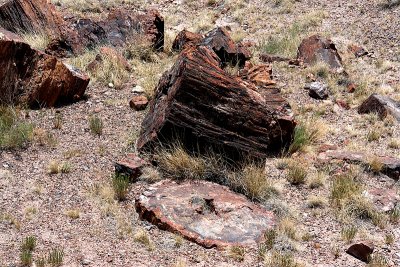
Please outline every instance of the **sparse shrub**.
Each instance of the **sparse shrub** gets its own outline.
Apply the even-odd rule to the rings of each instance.
[[[308,184],[309,188],[314,189],[319,188],[324,186],[326,180],[325,175],[323,172],[317,172],[316,174],[311,176],[308,180]]]
[[[278,159],[276,164],[276,168],[280,170],[283,170],[287,168],[289,164],[289,160],[285,158],[281,158],[283,159]]]
[[[388,267],[389,265],[388,261],[385,256],[381,255],[383,254],[376,253],[371,257],[370,261],[367,266],[370,267]]]
[[[286,178],[290,184],[295,185],[297,185],[304,184],[306,180],[307,174],[307,169],[298,163],[291,163],[288,168],[288,172]]]
[[[89,127],[92,134],[97,135],[101,135],[103,131],[103,123],[100,117],[99,117],[95,115],[89,117]]]
[[[385,235],[385,243],[388,245],[392,245],[394,243],[395,239],[395,237],[393,233],[389,233]]]
[[[46,263],[46,261],[45,257],[38,257],[35,261],[36,266],[39,267],[45,267]]]
[[[159,163],[161,170],[166,173],[171,177],[177,180],[194,179],[200,179],[206,176],[207,165],[205,159],[199,156],[193,156],[188,153],[181,145],[174,145],[170,149],[166,149],[160,150],[157,154],[157,159]]]
[[[48,169],[48,173],[51,174],[58,174],[60,171],[60,163],[59,165],[58,161],[52,160],[49,164]]]
[[[264,244],[265,244],[267,249],[270,250],[272,249],[275,243],[276,239],[278,235],[275,229],[269,229],[264,233],[264,237],[265,241]]]
[[[231,246],[229,250],[229,256],[235,260],[240,262],[244,260],[245,255],[245,251],[244,247],[238,246]]]
[[[279,191],[274,187],[272,182],[266,176],[263,166],[259,166],[253,163],[254,164],[249,164],[243,167],[240,171],[236,171],[228,175],[229,185],[237,191],[242,193],[252,200],[262,201],[267,199],[274,195],[278,195]]]
[[[334,203],[335,204],[340,204],[343,199],[350,198],[355,195],[359,195],[361,191],[361,186],[356,180],[356,176],[351,170],[349,173],[343,174],[338,176],[333,179],[331,190],[331,196],[330,194],[331,199]]]
[[[77,209],[73,209],[66,211],[65,215],[66,214],[69,218],[74,219],[78,219],[80,216],[80,211]]]
[[[374,157],[368,162],[370,170],[374,172],[374,173],[378,173],[383,170],[384,165],[381,160],[378,159],[380,158]]]
[[[343,210],[344,208],[345,213],[351,216],[365,220],[371,220],[374,225],[384,228],[387,222],[385,216],[381,213],[377,211],[373,204],[367,199],[363,196],[353,196],[345,201],[343,205]]]
[[[37,142],[39,145],[44,146],[46,145],[50,147],[54,147],[57,145],[57,141],[53,134],[41,128],[36,128],[33,130],[33,134],[35,142]]]
[[[36,245],[36,237],[32,236],[29,236],[25,238],[21,246],[21,249],[27,251],[31,251],[31,252],[35,249]]]
[[[28,33],[22,34],[22,39],[32,47],[39,50],[45,50],[46,48],[49,44],[51,40],[51,38],[47,33],[43,32],[37,32],[35,33]]]
[[[71,164],[67,162],[63,162],[65,163],[62,163],[59,169],[60,172],[63,173],[70,173],[71,171]]]
[[[30,142],[33,136],[33,130],[34,128],[32,124],[23,121],[19,118],[17,114],[17,110],[11,107],[6,107],[0,106],[0,148],[7,149],[13,149],[20,148],[24,146]]]
[[[288,150],[289,153],[294,153],[298,151],[302,152],[306,149],[305,148],[313,143],[318,140],[318,138],[322,135],[323,131],[323,127],[321,123],[313,119],[311,119],[301,122],[296,126],[293,138],[293,140]]]
[[[182,246],[184,241],[182,236],[180,235],[176,235],[174,236],[175,244],[174,246],[178,248]]]
[[[130,183],[129,178],[128,176],[121,174],[115,174],[112,179],[112,183],[116,198],[121,201],[125,200],[127,196]]]
[[[146,246],[149,251],[150,249],[150,251],[154,249],[154,246],[147,232],[146,231],[142,229],[135,233],[134,238],[135,241],[142,244]]]
[[[49,264],[53,267],[58,267],[62,265],[63,261],[64,254],[63,249],[56,248],[51,250],[53,251],[49,252],[48,259],[48,264]]]
[[[319,196],[312,196],[308,199],[307,203],[307,207],[310,208],[314,209],[315,208],[323,208],[326,204],[325,199]]]
[[[344,227],[341,231],[341,235],[343,240],[344,240],[348,243],[350,243],[355,237],[358,231],[356,227],[354,226],[347,226],[349,227]]]
[[[128,41],[124,51],[124,56],[129,59],[133,59],[134,58],[139,59],[145,61],[154,61],[154,50],[153,45],[149,39],[144,35],[137,34],[139,35],[135,35],[129,40]]]
[[[400,220],[400,207],[396,207],[390,211],[389,214],[389,219],[391,223],[395,224],[399,222]]]
[[[291,253],[283,253],[275,251],[274,251],[271,256],[266,259],[265,264],[266,267],[300,267],[301,265],[297,262],[296,261]]]
[[[296,240],[296,228],[297,228],[294,222],[289,218],[284,218],[280,221],[279,226],[279,231],[286,235],[287,237],[291,239]]]
[[[367,137],[367,141],[370,142],[379,140],[381,136],[382,135],[380,131],[376,129],[372,129],[368,132]]]
[[[62,115],[58,113],[57,113],[54,118],[53,123],[53,128],[56,129],[61,129],[62,127],[63,122]]]
[[[20,259],[22,266],[30,266],[32,263],[32,251],[26,250],[22,250],[20,255]]]

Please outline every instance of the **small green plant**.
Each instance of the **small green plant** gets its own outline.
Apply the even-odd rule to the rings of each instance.
[[[292,142],[288,149],[288,153],[292,154],[298,151],[302,152],[303,151],[304,151],[306,147],[310,145],[316,141],[322,133],[323,127],[320,122],[310,119],[300,123],[300,124],[296,126]]]
[[[275,251],[271,254],[271,256],[266,259],[265,264],[266,267],[300,267],[301,265],[297,262],[296,261],[291,253],[283,253]]]
[[[303,166],[298,163],[291,163],[288,168],[288,172],[286,177],[289,183],[293,185],[297,185],[304,184],[306,180],[307,175],[307,171]]]
[[[39,267],[45,267],[46,263],[46,261],[45,257],[38,257],[35,261],[36,266]]]
[[[389,233],[385,235],[385,243],[388,245],[392,245],[394,243],[395,239],[395,238],[394,234],[390,233]]]
[[[53,123],[53,128],[56,129],[61,129],[62,127],[63,122],[62,115],[58,113],[57,113],[54,118]]]
[[[121,174],[115,174],[112,179],[112,185],[115,193],[115,197],[119,200],[121,201],[125,200],[127,196],[130,183],[129,177],[125,175]]]
[[[347,226],[349,227],[344,227],[341,232],[342,239],[349,243],[354,239],[358,231],[356,227],[354,226]]]
[[[53,267],[58,267],[62,265],[63,261],[64,254],[63,249],[55,248],[57,249],[52,249],[48,256],[48,264],[49,264]]]
[[[59,169],[60,172],[63,173],[70,173],[71,171],[71,167],[70,163],[66,162],[62,163]]]
[[[30,266],[32,263],[32,251],[24,250],[22,250],[20,255],[20,259],[22,266]]]
[[[21,246],[21,249],[25,251],[31,251],[31,252],[35,249],[36,243],[36,237],[32,236],[29,236],[25,238]]]
[[[89,127],[92,134],[97,135],[101,135],[103,132],[103,123],[100,117],[99,117],[95,115],[89,117]]]
[[[245,252],[245,251],[244,247],[238,246],[231,246],[229,250],[229,256],[235,260],[240,262],[244,260]]]
[[[392,224],[395,224],[399,222],[400,220],[400,207],[396,207],[390,211],[389,214],[389,219]]]
[[[267,249],[270,250],[272,249],[275,243],[276,239],[278,235],[275,229],[268,229],[264,234],[265,241],[264,244],[265,244]]]
[[[371,257],[370,261],[367,266],[370,267],[388,267],[389,265],[388,260],[383,255],[376,253]]]
[[[146,246],[149,251],[154,250],[154,246],[147,232],[146,231],[142,229],[135,233],[134,238],[135,241],[142,244]]]
[[[32,124],[23,121],[19,118],[17,110],[13,108],[0,106],[0,148],[7,149],[14,149],[23,147],[31,141],[33,136],[33,130],[34,128]]]

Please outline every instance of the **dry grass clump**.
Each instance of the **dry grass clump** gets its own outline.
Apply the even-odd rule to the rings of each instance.
[[[122,201],[126,199],[129,189],[130,184],[129,177],[125,175],[119,174],[114,174],[112,178],[112,185],[114,190],[115,196],[118,199],[116,200]]]
[[[8,107],[0,106],[0,149],[13,149],[20,148],[25,146],[32,140],[34,127],[31,123],[26,122],[19,118],[18,114],[18,110],[12,107]]]
[[[78,219],[80,216],[80,211],[77,209],[70,209],[72,210],[67,210],[65,213],[65,215],[72,219]]]
[[[341,235],[342,239],[346,241],[347,243],[351,243],[352,241],[355,237],[358,231],[358,230],[355,226],[351,225],[351,226],[344,227],[341,231]]]
[[[142,244],[146,246],[149,251],[155,250],[154,249],[154,245],[150,238],[150,237],[146,231],[142,229],[141,229],[135,233],[134,238],[135,241]]]
[[[246,252],[244,247],[238,246],[231,246],[229,249],[229,256],[235,260],[240,262],[244,260],[245,254]]]
[[[296,261],[291,253],[283,253],[281,252],[273,251],[271,255],[264,260],[265,267],[301,267],[302,265]]]
[[[310,189],[314,189],[322,187],[324,187],[326,182],[326,174],[323,172],[318,172],[316,173],[311,175],[308,179],[308,185]]]
[[[326,126],[323,122],[318,119],[312,117],[307,119],[300,121],[298,125],[296,126],[295,131],[292,142],[288,149],[288,153],[302,152],[306,151],[306,148],[316,142],[324,136],[327,130]]]
[[[372,255],[370,261],[367,265],[367,267],[389,267],[389,263],[385,256],[382,255],[378,253],[376,253]]]
[[[51,38],[47,33],[43,32],[39,32],[35,33],[28,33],[22,34],[22,38],[24,42],[28,43],[29,45],[35,49],[40,50],[45,50],[51,41]]]
[[[279,232],[283,234],[289,238],[295,240],[297,239],[297,230],[298,228],[296,224],[291,218],[287,217],[281,219],[279,223],[278,228]]]
[[[70,163],[66,162],[60,163],[58,161],[54,160],[51,160],[48,166],[48,174],[68,173],[71,172],[71,167]]]
[[[89,117],[89,128],[92,134],[97,135],[101,135],[103,132],[103,123],[101,118],[96,115],[94,115]]]
[[[314,209],[315,208],[322,208],[326,206],[326,202],[325,198],[324,198],[320,196],[310,196],[308,200],[307,201],[307,207],[310,208]]]
[[[189,154],[182,145],[177,144],[167,148],[160,149],[156,154],[156,159],[159,164],[160,170],[170,178],[175,179],[180,181],[193,179],[197,180],[201,179],[223,184],[255,201],[262,201],[267,199],[274,195],[279,194],[279,190],[275,187],[273,182],[266,177],[264,167],[254,163],[248,163],[241,166],[232,167],[222,160],[218,159],[218,156],[214,154],[204,155]]]
[[[289,164],[287,173],[286,178],[290,184],[295,185],[300,185],[306,183],[307,173],[308,172],[306,167],[303,166],[305,165],[300,163],[294,162],[293,162]]]

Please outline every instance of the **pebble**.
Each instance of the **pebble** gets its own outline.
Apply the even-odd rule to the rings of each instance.
[[[135,86],[132,90],[132,93],[140,94],[144,93],[144,89],[140,86],[139,85]]]
[[[109,83],[108,86],[109,88],[113,88],[114,86],[114,84],[113,83]]]

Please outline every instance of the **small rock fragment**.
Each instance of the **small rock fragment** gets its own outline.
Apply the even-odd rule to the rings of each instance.
[[[358,57],[362,57],[363,56],[368,55],[368,51],[365,50],[365,48],[359,46],[354,44],[350,45],[349,44],[348,49],[349,51],[354,54],[354,56]]]
[[[132,90],[132,93],[137,94],[142,94],[144,93],[144,89],[139,85],[135,86]]]
[[[130,153],[131,154],[127,154],[124,158],[119,161],[115,163],[115,172],[119,174],[123,174],[129,176],[130,180],[134,182],[142,175],[142,171],[145,166],[149,164],[144,160],[137,156],[136,154]]]
[[[374,248],[372,244],[368,242],[361,242],[351,245],[346,251],[346,253],[364,262],[368,263],[370,260],[371,255],[373,252]]]
[[[320,99],[323,100],[328,98],[328,86],[325,84],[321,82],[313,82],[309,84],[304,87],[309,90],[309,96],[316,99]]]
[[[129,104],[131,108],[137,111],[140,111],[146,109],[147,106],[149,101],[148,100],[146,96],[142,95],[135,95],[137,96],[132,96],[134,97],[130,100]]]

